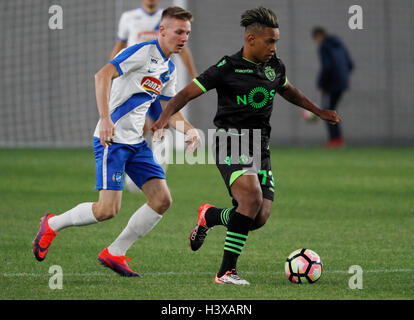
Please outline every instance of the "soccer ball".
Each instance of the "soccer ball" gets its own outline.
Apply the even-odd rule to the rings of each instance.
[[[321,276],[322,272],[322,262],[318,254],[312,250],[303,248],[304,249],[299,249],[291,253],[288,257],[285,263],[285,273],[290,282],[297,283],[301,283],[307,280],[307,282],[312,283],[316,282]]]

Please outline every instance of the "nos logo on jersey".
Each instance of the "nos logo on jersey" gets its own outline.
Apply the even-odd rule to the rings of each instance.
[[[141,82],[141,86],[146,90],[158,94],[156,95],[160,95],[162,86],[162,84],[160,80],[156,78],[147,76],[143,78]]]

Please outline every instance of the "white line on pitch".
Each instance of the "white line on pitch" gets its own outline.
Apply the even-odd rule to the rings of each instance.
[[[194,275],[210,275],[215,273],[213,272],[142,272],[141,275],[158,276],[166,276],[173,275],[171,276]],[[52,274],[40,273],[3,273],[2,276],[5,277],[50,277]],[[116,276],[116,274],[108,273],[93,272],[91,273],[63,273],[63,276],[95,277],[108,276]],[[414,269],[386,269],[382,270],[363,270],[364,273],[410,273],[414,272]],[[280,274],[284,274],[284,271],[276,272],[268,272],[246,271],[241,271],[242,274],[272,275]],[[333,273],[346,274],[349,272],[346,270],[324,270],[324,273]]]

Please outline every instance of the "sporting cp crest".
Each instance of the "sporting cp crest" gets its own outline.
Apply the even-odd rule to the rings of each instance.
[[[264,71],[265,75],[270,81],[274,81],[276,77],[276,76],[275,72],[273,68],[269,66],[266,66]]]

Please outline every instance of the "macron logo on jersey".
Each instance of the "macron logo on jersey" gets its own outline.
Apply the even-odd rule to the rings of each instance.
[[[162,84],[160,80],[156,78],[147,76],[143,78],[141,82],[141,86],[146,90],[158,94],[156,95],[160,95],[162,87]]]

